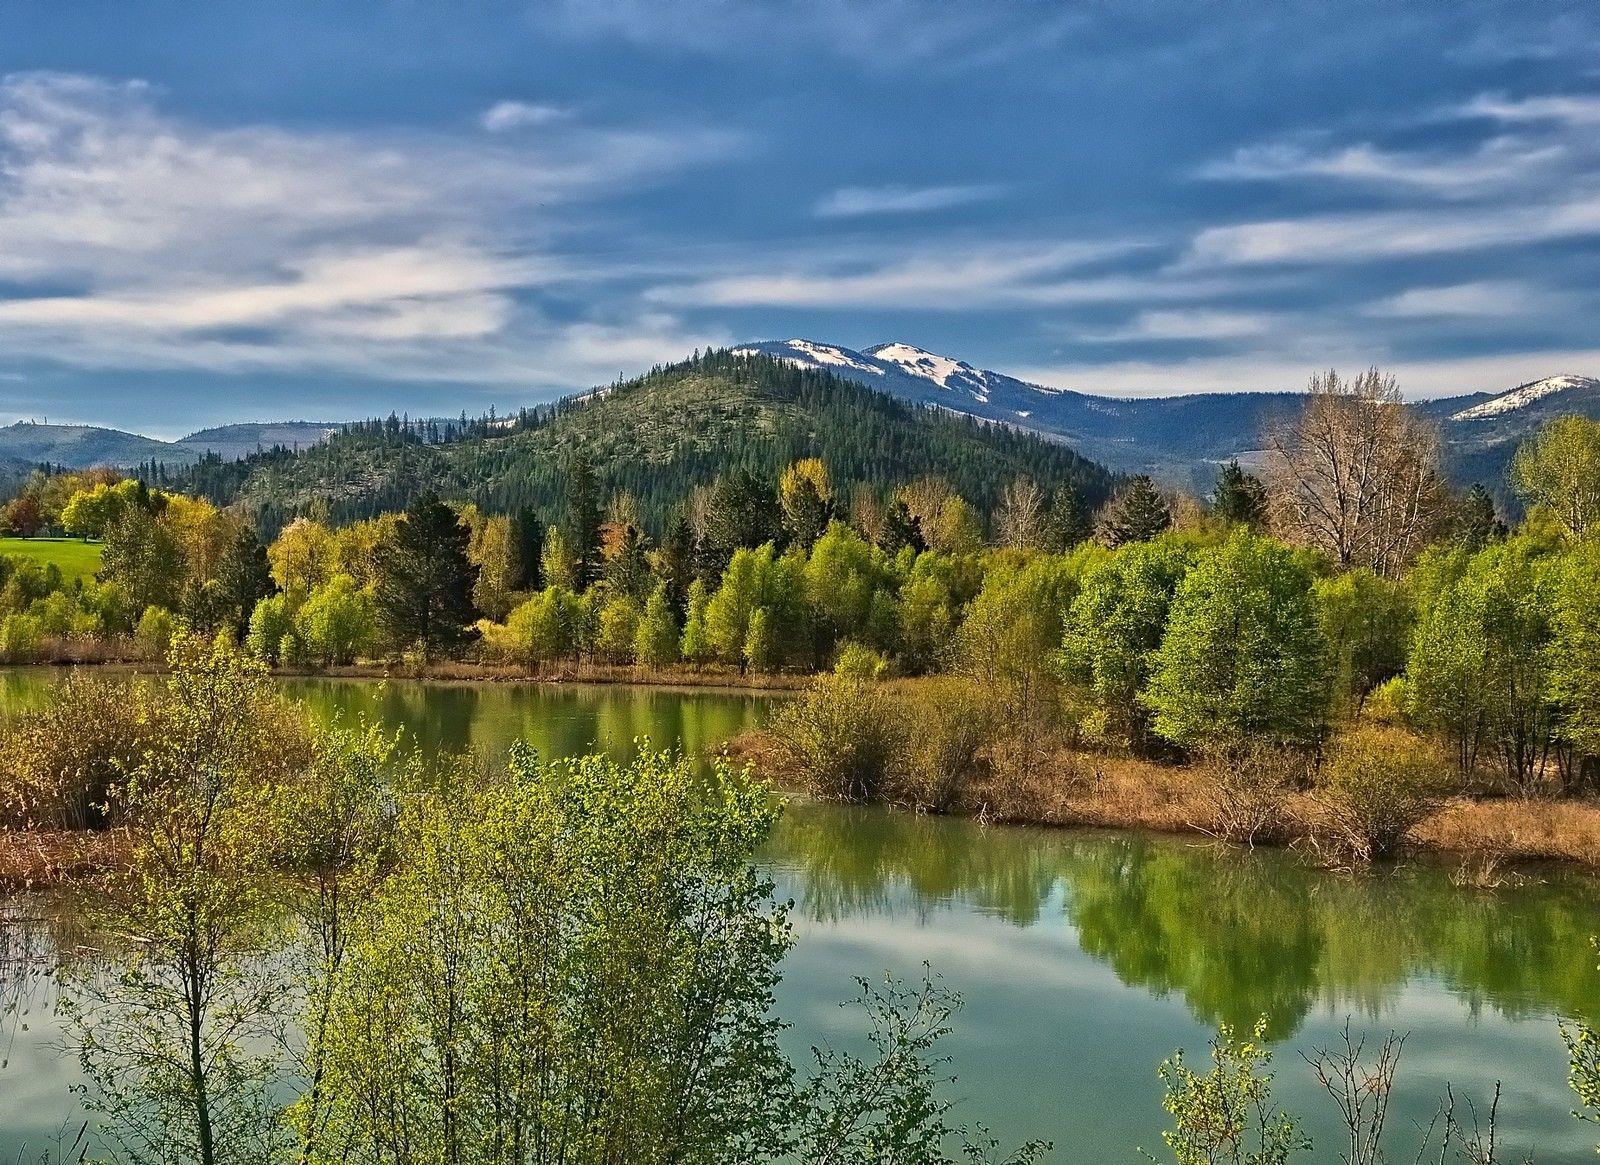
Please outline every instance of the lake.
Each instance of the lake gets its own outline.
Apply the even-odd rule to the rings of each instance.
[[[765,855],[783,897],[794,899],[797,941],[778,998],[792,1052],[818,1041],[853,1043],[853,976],[918,975],[925,960],[967,1000],[948,1045],[962,1118],[982,1120],[1008,1143],[1036,1135],[1055,1141],[1054,1162],[1136,1161],[1139,1145],[1160,1155],[1164,1117],[1156,1066],[1178,1045],[1198,1057],[1218,1021],[1248,1028],[1262,1013],[1270,1016],[1281,1104],[1306,1116],[1322,1160],[1336,1160],[1331,1109],[1298,1053],[1331,1043],[1348,1020],[1359,1033],[1409,1032],[1391,1124],[1405,1147],[1412,1123],[1430,1118],[1447,1082],[1481,1104],[1502,1081],[1501,1140],[1555,1163],[1593,1161],[1597,1130],[1573,1120],[1557,1017],[1600,1019],[1600,980],[1589,938],[1600,931],[1596,880],[1577,871],[1552,870],[1488,893],[1455,886],[1448,863],[1420,862],[1366,876],[1341,876],[1310,868],[1292,852],[1228,850],[1186,839],[1103,831],[1034,830],[798,801],[789,806]],[[294,680],[285,685],[324,716],[367,717],[406,727],[425,748],[471,749],[492,757],[520,737],[552,756],[598,748],[624,756],[639,736],[701,753],[763,719],[772,698],[738,693],[641,687]],[[47,988],[36,985],[3,1034],[4,1066],[0,1073],[0,1159],[9,1161],[73,1119],[75,1064],[59,1053]],[[0,675],[0,701],[13,708],[37,701],[49,673],[22,671]]]

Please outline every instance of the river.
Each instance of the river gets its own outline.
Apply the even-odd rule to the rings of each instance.
[[[1306,1116],[1321,1160],[1335,1161],[1333,1113],[1298,1053],[1331,1043],[1348,1019],[1359,1034],[1408,1033],[1391,1125],[1405,1147],[1413,1123],[1428,1121],[1447,1083],[1482,1103],[1501,1081],[1501,1140],[1553,1164],[1593,1160],[1597,1130],[1573,1120],[1557,1017],[1600,1019],[1600,980],[1589,938],[1600,931],[1596,880],[1577,871],[1553,870],[1486,892],[1455,885],[1449,864],[1426,861],[1359,877],[1316,871],[1291,852],[1228,850],[1186,839],[1106,831],[1034,830],[795,800],[764,855],[783,897],[793,899],[797,939],[777,1001],[795,1054],[818,1040],[851,1043],[853,976],[918,975],[924,960],[967,1000],[948,1045],[962,1118],[982,1120],[1008,1143],[1035,1136],[1055,1141],[1054,1162],[1136,1161],[1138,1146],[1162,1154],[1159,1061],[1179,1045],[1198,1055],[1218,1021],[1245,1027],[1269,1015],[1281,1104]],[[624,756],[640,736],[700,753],[763,719],[771,698],[737,693],[637,687],[296,680],[285,684],[321,715],[364,716],[405,727],[424,748],[470,749],[492,757],[520,736],[551,756],[599,748]],[[61,1053],[47,986],[38,984],[4,1031],[0,1079],[0,1160],[10,1161],[75,1119],[75,1064]],[[49,674],[13,672],[0,677],[0,701],[12,708],[36,701]]]

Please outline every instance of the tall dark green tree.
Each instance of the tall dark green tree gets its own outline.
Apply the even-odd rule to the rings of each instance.
[[[713,486],[707,501],[703,537],[720,564],[726,564],[736,549],[757,547],[778,537],[781,530],[779,510],[775,490],[771,484],[748,470],[740,468],[720,476]]]
[[[630,525],[623,531],[615,552],[605,565],[604,578],[611,588],[642,603],[647,599],[656,585],[646,553],[645,541],[637,529]]]
[[[378,622],[397,648],[419,648],[425,653],[455,654],[475,635],[470,626],[478,616],[471,597],[478,569],[468,561],[469,529],[435,495],[428,493],[416,498],[394,529],[374,550],[375,577],[374,600]]]
[[[540,569],[540,560],[543,548],[544,528],[535,510],[530,506],[519,506],[511,516],[512,542],[516,556],[516,570],[513,586],[513,590],[535,590],[541,588]]]
[[[1237,460],[1230,460],[1221,468],[1212,496],[1212,506],[1216,514],[1228,521],[1244,525],[1258,531],[1266,521],[1267,493],[1264,483],[1257,477],[1243,470]]]
[[[601,502],[593,464],[587,454],[581,451],[572,456],[568,463],[568,508],[566,532],[577,555],[579,585],[584,588],[598,576],[601,556]]]
[[[223,551],[218,561],[215,578],[220,620],[238,637],[242,637],[257,602],[275,591],[264,544],[251,527],[243,524]]]
[[[908,545],[918,552],[926,549],[926,543],[918,523],[903,500],[896,499],[888,507],[878,545],[889,554],[895,554]]]
[[[1136,475],[1113,500],[1100,525],[1100,538],[1107,546],[1115,548],[1131,542],[1147,541],[1171,527],[1170,509],[1147,475]]]
[[[695,541],[692,528],[686,516],[680,510],[669,523],[654,555],[655,571],[666,587],[667,598],[674,610],[681,614],[684,609],[688,588],[694,577],[694,563]]]
[[[1041,537],[1045,548],[1056,553],[1065,550],[1089,537],[1091,530],[1089,516],[1078,493],[1069,486],[1058,486],[1052,495],[1050,503],[1044,515]]]
[[[1493,498],[1482,483],[1475,483],[1465,497],[1459,502],[1453,521],[1453,533],[1455,540],[1473,551],[1480,550],[1491,541],[1504,537],[1507,531],[1506,525],[1498,516]]]

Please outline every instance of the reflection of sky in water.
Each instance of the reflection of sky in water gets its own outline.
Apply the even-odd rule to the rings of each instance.
[[[1246,1024],[1270,1009],[1278,1038],[1279,1102],[1315,1117],[1311,1129],[1324,1149],[1334,1144],[1328,1108],[1296,1051],[1332,1042],[1348,1015],[1360,1030],[1409,1032],[1394,1116],[1399,1159],[1411,1160],[1409,1123],[1428,1120],[1447,1079],[1464,1095],[1486,1099],[1499,1076],[1503,1136],[1557,1165],[1593,1159],[1594,1136],[1573,1118],[1555,1014],[1592,1011],[1598,999],[1588,936],[1596,926],[1592,881],[1567,873],[1490,895],[1461,892],[1442,869],[1423,864],[1377,878],[1341,878],[1307,870],[1289,853],[1219,851],[1187,840],[1099,832],[982,828],[967,822],[795,801],[765,853],[781,897],[794,899],[797,942],[778,996],[792,1052],[822,1038],[850,1045],[859,1036],[858,1012],[838,1005],[854,995],[854,975],[918,975],[925,960],[967,999],[949,1043],[964,1119],[984,1119],[1008,1144],[1033,1135],[1055,1140],[1060,1162],[1135,1160],[1135,1145],[1158,1151],[1163,1120],[1155,1066],[1178,1045],[1198,1055],[1218,1018]],[[637,736],[702,752],[760,719],[768,705],[758,696],[613,687],[303,682],[291,687],[323,714],[365,715],[408,728],[425,748],[469,748],[493,755],[521,736],[550,756],[601,745],[621,755]],[[38,993],[27,1031],[16,1030],[0,1085],[0,1161],[78,1117],[66,1089],[77,1066],[54,1049],[54,1027]],[[0,679],[7,700],[31,695],[11,676]]]

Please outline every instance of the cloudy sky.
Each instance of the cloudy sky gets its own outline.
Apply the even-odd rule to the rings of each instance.
[[[1383,364],[1413,396],[1502,388],[1558,372],[1600,373],[1600,10],[1591,4],[1187,3],[916,0],[581,0],[544,4],[116,3],[0,7],[0,417],[97,421],[170,436],[224,420],[503,410],[625,375],[711,344],[801,336],[857,347],[897,339],[1045,383],[1120,394],[1297,387],[1315,367]]]

